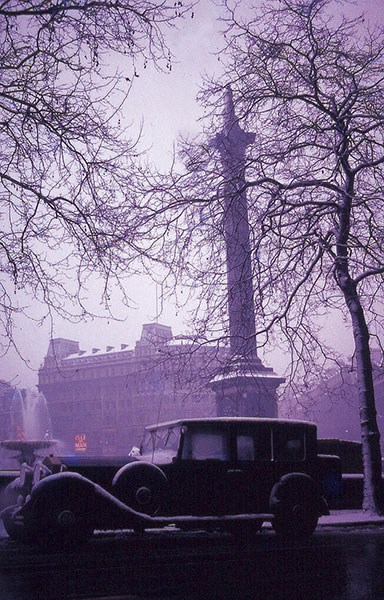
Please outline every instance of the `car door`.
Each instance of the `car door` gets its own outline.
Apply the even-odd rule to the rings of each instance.
[[[167,473],[171,484],[171,502],[175,511],[179,514],[204,515],[218,515],[227,513],[231,504],[230,494],[234,492],[228,486],[228,473],[233,465],[230,458],[230,443],[229,428],[226,423],[206,423],[202,422],[189,424],[183,428],[182,448],[177,461],[173,463]]]
[[[261,423],[239,423],[233,428],[235,460],[233,464],[231,476],[232,481],[231,485],[233,490],[236,490],[236,509],[232,512],[247,513],[269,512],[269,497],[274,481],[274,472],[272,458],[272,447],[271,428],[267,422]]]
[[[297,424],[293,423],[291,424],[276,424],[273,433],[273,451],[275,478],[278,480],[284,475],[288,473],[299,472],[307,472],[307,444],[305,428]]]

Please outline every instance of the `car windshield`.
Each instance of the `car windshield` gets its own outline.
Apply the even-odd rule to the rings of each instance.
[[[177,455],[179,445],[180,431],[180,425],[163,427],[147,432],[142,443],[140,455],[142,459],[161,464],[162,463],[172,461]]]

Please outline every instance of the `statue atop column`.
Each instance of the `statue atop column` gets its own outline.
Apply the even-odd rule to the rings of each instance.
[[[235,114],[232,91],[228,86],[225,96],[225,107],[223,117],[223,131],[214,138],[213,143],[219,152],[223,168],[223,183],[222,194],[224,207],[223,222],[226,250],[227,278],[227,298],[230,346],[229,364],[210,383],[216,393],[217,409],[218,415],[250,416],[277,416],[275,390],[284,380],[276,375],[273,370],[264,366],[258,356],[257,350],[253,281],[249,222],[245,175],[247,146],[255,142],[255,134],[244,131],[240,126]]]

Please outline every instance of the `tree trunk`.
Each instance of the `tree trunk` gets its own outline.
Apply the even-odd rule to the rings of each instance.
[[[364,474],[363,510],[376,515],[384,515],[384,499],[382,481],[382,465],[379,429],[377,423],[371,357],[369,343],[369,333],[364,312],[357,289],[357,285],[351,276],[349,270],[349,263],[348,246],[350,227],[351,201],[354,195],[353,180],[350,170],[346,168],[346,185],[345,192],[340,199],[339,206],[339,226],[336,243],[337,253],[335,261],[335,273],[338,284],[343,294],[351,318],[355,347],[361,433]]]
[[[355,174],[350,164],[349,153],[350,135],[348,131],[348,119],[342,119],[339,115],[336,126],[340,142],[337,147],[337,156],[344,178],[344,188],[339,197],[337,214],[338,224],[336,231],[336,241],[335,274],[337,282],[342,292],[351,318],[355,347],[362,447],[364,475],[363,510],[376,515],[384,515],[384,506],[382,480],[382,465],[379,429],[377,423],[371,357],[369,343],[369,333],[364,312],[357,289],[357,284],[351,275],[349,265],[351,216],[355,191]]]
[[[369,344],[369,333],[361,303],[354,282],[351,280],[341,287],[351,316],[355,347],[361,433],[364,471],[364,486],[363,509],[375,515],[384,515],[384,501],[382,479],[382,466],[380,440],[380,433],[377,424],[371,358]]]

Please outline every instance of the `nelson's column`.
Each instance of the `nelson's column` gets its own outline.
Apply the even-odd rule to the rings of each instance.
[[[285,380],[275,374],[272,368],[264,367],[257,353],[255,318],[249,223],[245,181],[246,147],[255,141],[255,134],[246,132],[240,127],[234,111],[232,90],[228,87],[226,92],[223,131],[212,141],[220,154],[225,180],[223,187],[224,205],[223,226],[226,248],[228,310],[230,343],[230,358],[227,365],[209,382],[216,395],[216,410],[218,416],[256,416],[277,417],[276,389]]]

